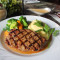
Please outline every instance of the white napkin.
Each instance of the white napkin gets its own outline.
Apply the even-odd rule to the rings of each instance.
[[[53,14],[48,14],[51,16],[57,21],[60,23],[60,19],[57,15]]]

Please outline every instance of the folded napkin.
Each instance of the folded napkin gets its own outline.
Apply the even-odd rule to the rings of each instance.
[[[56,14],[48,14],[51,16],[57,21],[60,23],[60,12]]]

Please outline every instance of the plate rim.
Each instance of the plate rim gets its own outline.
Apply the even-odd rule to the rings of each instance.
[[[14,17],[10,17],[6,19],[5,18],[2,22],[1,20],[0,23],[1,23],[6,20],[11,18],[20,17],[18,16],[12,16]],[[60,25],[50,19],[43,17],[41,18],[47,19],[52,22],[58,25],[59,27]],[[37,17],[41,17],[41,16],[29,15],[19,15],[22,16],[32,16]]]

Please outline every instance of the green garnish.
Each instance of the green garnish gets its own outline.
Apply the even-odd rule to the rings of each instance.
[[[9,26],[10,24],[10,29],[15,29],[13,28],[17,29],[18,27],[17,26],[18,24],[16,19],[11,19],[7,21],[8,23]]]
[[[8,25],[9,25],[14,22],[17,22],[17,19],[10,19],[7,21]]]
[[[24,27],[28,26],[27,21],[26,23],[25,19],[22,19],[22,23]]]
[[[59,34],[60,30],[56,30],[53,34],[55,36],[57,36]]]
[[[19,19],[21,23],[22,23],[24,27],[27,27],[28,25],[26,18],[26,17],[21,16]]]
[[[44,31],[42,30],[44,29],[40,29],[36,31],[34,32],[37,32]]]
[[[10,27],[7,23],[6,25],[6,28],[3,28],[3,31],[7,31],[5,30],[10,31]]]
[[[41,21],[35,20],[37,21],[33,24],[39,27],[43,26],[43,23]]]
[[[27,20],[25,16],[24,18],[25,22]]]
[[[45,23],[44,30],[46,32],[48,32],[50,29],[50,27],[46,24]]]
[[[28,29],[28,27],[24,27],[24,29]]]
[[[13,22],[10,26],[10,29],[15,29],[13,28],[18,29],[17,24],[17,22]]]
[[[22,24],[22,22],[23,16],[22,15],[19,19]]]
[[[3,31],[6,31],[8,29],[4,28],[3,27]]]
[[[48,33],[48,39],[51,35],[55,30],[55,28],[50,28],[49,32]]]
[[[10,25],[12,23],[11,19],[6,22]]]
[[[47,47],[48,49],[50,46],[50,42]]]
[[[23,19],[23,16],[22,16],[18,19]]]
[[[6,28],[9,32],[10,30],[10,25],[6,24]]]
[[[49,31],[50,36],[55,30],[55,28],[51,28]]]
[[[16,19],[10,19],[7,21],[8,25],[7,23],[5,28],[3,28],[4,32],[6,30],[10,31],[12,29],[17,29],[19,27],[17,26],[18,24]]]

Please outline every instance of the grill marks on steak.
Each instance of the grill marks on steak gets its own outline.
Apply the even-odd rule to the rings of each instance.
[[[12,29],[9,33],[9,34],[5,41],[6,41],[7,44],[13,47],[15,47],[20,50],[23,51],[28,51],[33,50],[34,51],[38,51],[43,48],[45,43],[47,40],[44,40],[46,39],[40,36],[40,35],[35,32],[32,31],[28,29],[22,29],[20,30],[16,29]]]

